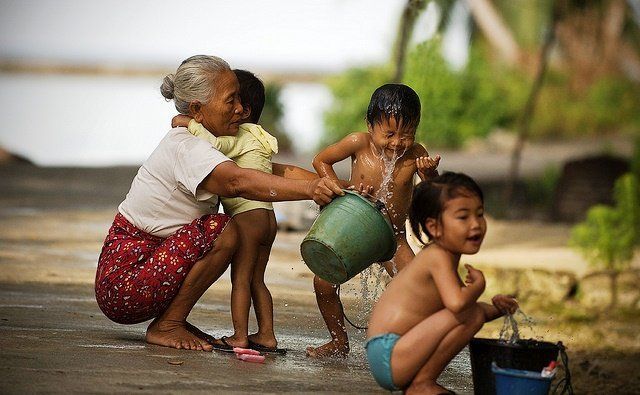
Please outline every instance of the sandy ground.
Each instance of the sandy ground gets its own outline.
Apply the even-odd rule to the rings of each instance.
[[[353,353],[346,361],[313,361],[303,355],[308,344],[321,344],[327,336],[315,304],[311,281],[312,275],[301,260],[298,248],[305,232],[279,232],[274,246],[266,278],[274,297],[276,328],[282,345],[290,350],[287,357],[269,358],[264,366],[244,363],[224,354],[187,352],[146,345],[143,341],[145,325],[121,326],[106,320],[95,304],[92,287],[98,254],[119,202],[124,196],[136,169],[128,168],[104,169],[44,169],[27,166],[0,166],[0,285],[0,342],[3,356],[0,360],[0,393],[65,392],[143,392],[150,393],[217,392],[371,393],[382,392],[370,376],[362,347],[363,333],[352,328]],[[471,263],[501,267],[532,267],[583,273],[588,269],[582,258],[566,246],[570,227],[533,222],[503,222],[490,219],[490,230],[481,253],[466,260]],[[601,393],[603,389],[614,388],[616,393],[639,393],[639,380],[640,340],[637,336],[630,353],[601,350],[590,354],[580,350],[572,355],[578,365],[577,377],[585,382],[593,379],[599,386],[579,393]],[[227,272],[208,292],[192,313],[192,321],[217,337],[229,333],[230,325],[228,301],[230,284]],[[466,350],[446,369],[442,382],[460,393],[472,393],[470,364]],[[356,321],[361,320],[355,301],[360,281],[356,278],[345,287],[347,310]],[[500,324],[496,323],[482,331],[487,336],[496,336]],[[621,373],[598,374],[617,363]],[[574,337],[557,329],[552,334],[553,339]],[[617,385],[609,387],[602,382],[613,382]]]

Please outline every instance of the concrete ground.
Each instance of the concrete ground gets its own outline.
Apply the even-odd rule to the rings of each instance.
[[[115,324],[104,317],[96,306],[91,285],[8,284],[0,284],[0,346],[3,355],[0,359],[0,394],[40,393],[266,393],[383,393],[369,373],[362,344],[364,335],[352,333],[354,349],[349,359],[318,361],[307,358],[303,351],[308,344],[320,344],[324,339],[324,331],[318,330],[317,313],[306,305],[288,303],[287,308],[277,308],[276,323],[281,344],[290,350],[286,356],[270,356],[263,365],[237,361],[233,355],[217,352],[202,352],[178,350],[145,344],[143,339],[146,324],[126,326]],[[196,306],[190,318],[192,322],[204,330],[217,336],[229,332],[228,298],[220,294],[209,294]],[[472,393],[468,357],[462,354],[447,370],[441,382],[462,393]]]
[[[276,332],[281,346],[290,350],[286,356],[268,357],[264,364],[253,364],[236,360],[233,355],[179,350],[149,345],[144,342],[145,324],[126,326],[113,323],[101,314],[94,299],[93,282],[98,254],[117,205],[124,195],[133,176],[132,169],[43,169],[29,166],[0,167],[0,264],[0,394],[43,393],[282,393],[384,393],[369,373],[363,346],[364,332],[349,328],[353,353],[345,360],[315,360],[306,357],[304,350],[309,345],[319,345],[327,340],[327,333],[315,304],[311,281],[312,275],[299,256],[299,244],[305,233],[279,233],[267,271],[267,281],[274,296]],[[230,334],[229,294],[230,284],[227,272],[204,296],[189,317],[191,322],[216,337]],[[464,394],[473,392],[468,354],[464,351],[447,369],[441,380],[442,384]],[[366,323],[366,318],[358,318],[352,302],[359,283],[355,279],[345,297],[347,310],[358,323]]]

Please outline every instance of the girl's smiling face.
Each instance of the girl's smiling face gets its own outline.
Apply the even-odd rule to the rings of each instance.
[[[453,198],[445,202],[441,218],[437,220],[431,218],[427,219],[427,227],[431,227],[430,231],[434,236],[434,241],[445,249],[455,254],[474,254],[478,252],[486,233],[487,227],[484,211],[483,203],[477,195],[466,191]]]
[[[377,151],[388,158],[399,158],[414,144],[416,129],[415,127],[405,127],[402,123],[398,123],[393,116],[389,118],[383,118],[381,121],[374,124],[368,124],[368,130],[371,136],[373,144]]]

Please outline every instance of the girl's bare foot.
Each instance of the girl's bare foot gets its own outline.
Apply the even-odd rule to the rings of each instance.
[[[273,349],[277,348],[277,344],[278,344],[276,339],[272,334],[271,336],[267,335],[263,335],[259,333],[255,333],[257,334],[252,334],[248,336],[248,341],[251,342],[270,348],[274,348]]]
[[[244,340],[237,338],[234,333],[234,335],[228,337],[224,337],[224,339],[228,345],[230,345],[234,347],[247,348],[248,348],[248,340],[245,338]],[[221,342],[217,341],[216,340],[216,344],[222,344]]]
[[[146,342],[162,346],[180,349],[197,350],[211,351],[213,348],[211,345],[188,330],[186,321],[162,320],[156,319],[148,327],[145,338]]]
[[[421,394],[440,395],[444,395],[455,394],[455,392],[449,390],[433,381],[421,381],[420,383],[412,382],[410,386],[405,390],[405,394]]]
[[[349,352],[349,347],[348,343],[343,343],[336,340],[333,340],[323,345],[318,347],[307,347],[306,352],[307,357],[319,358],[334,357],[346,358]]]

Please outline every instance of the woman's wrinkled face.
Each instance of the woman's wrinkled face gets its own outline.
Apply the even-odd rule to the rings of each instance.
[[[239,85],[235,74],[231,71],[225,71],[218,76],[215,81],[215,94],[208,103],[197,106],[192,106],[193,118],[200,123],[210,132],[216,136],[232,136],[237,134],[238,128],[241,123],[243,111],[239,96]]]

